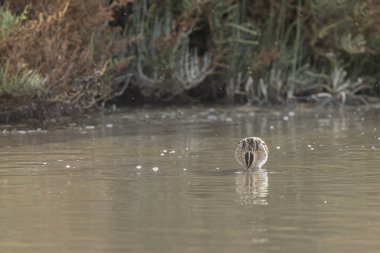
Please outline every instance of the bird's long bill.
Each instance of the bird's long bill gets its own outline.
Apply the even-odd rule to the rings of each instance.
[[[254,157],[254,154],[251,152],[246,152],[245,155],[245,161],[247,168],[250,168],[251,164],[252,165]]]

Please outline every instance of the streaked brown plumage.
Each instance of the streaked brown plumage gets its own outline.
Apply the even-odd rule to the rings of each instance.
[[[241,165],[247,169],[256,168],[261,168],[266,162],[268,158],[268,148],[264,141],[257,137],[247,137],[249,138],[242,139],[239,143],[235,151],[235,155],[236,159]]]

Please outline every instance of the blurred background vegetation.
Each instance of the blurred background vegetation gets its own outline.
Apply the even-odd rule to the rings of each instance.
[[[42,118],[83,112],[112,104],[127,106],[133,104],[160,102],[182,103],[201,102],[245,103],[263,105],[287,105],[299,102],[316,103],[326,105],[351,104],[362,104],[378,102],[380,91],[380,5],[377,0],[270,0],[266,1],[250,0],[118,0],[2,0],[0,4],[0,118],[8,120],[16,115]]]

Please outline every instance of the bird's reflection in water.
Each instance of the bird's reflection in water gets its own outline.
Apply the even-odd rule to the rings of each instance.
[[[241,173],[236,173],[236,191],[239,197],[239,203],[246,205],[267,205],[268,203],[267,199],[268,193],[268,174],[266,170],[261,169],[256,171],[248,171]]]

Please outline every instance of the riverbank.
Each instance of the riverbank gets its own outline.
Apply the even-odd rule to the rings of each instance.
[[[0,3],[0,122],[15,122],[26,119],[44,120],[89,115],[115,107],[128,107],[149,104],[219,104],[288,107],[294,104],[307,103],[319,106],[364,105],[379,102],[380,94],[378,63],[380,59],[380,6],[371,0],[358,2],[342,1],[270,1],[263,3],[259,1],[207,0],[193,2],[181,1],[165,1],[165,5],[158,1],[114,1],[110,0],[64,1],[53,0],[31,1],[5,1]]]

